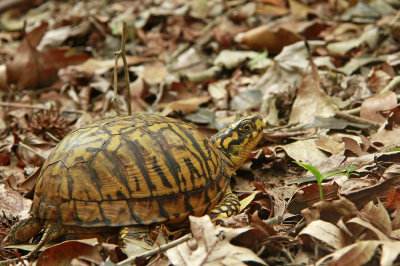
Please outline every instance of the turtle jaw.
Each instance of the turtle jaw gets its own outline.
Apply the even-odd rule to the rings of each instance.
[[[233,123],[227,127],[223,129],[210,139],[219,150],[220,150],[229,158],[233,165],[233,170],[236,171],[243,163],[247,158],[251,152],[256,146],[261,139],[263,134],[263,130],[266,126],[260,115],[256,115],[243,118],[238,121]]]

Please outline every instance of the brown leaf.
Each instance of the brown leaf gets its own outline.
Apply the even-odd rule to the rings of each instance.
[[[380,113],[385,117],[387,117],[387,122],[384,127],[380,129],[377,133],[371,136],[371,140],[373,143],[378,142],[382,143],[385,146],[387,146],[398,143],[398,137],[400,130],[400,107],[398,104],[397,106],[391,109],[384,111]]]
[[[350,245],[338,250],[337,251],[326,256],[319,260],[316,265],[318,266],[326,263],[324,262],[329,258],[331,263],[328,265],[364,265],[371,260],[372,257],[375,253],[376,248],[378,247],[379,243],[378,241],[362,241],[357,243]]]
[[[373,67],[368,75],[368,79],[367,80],[368,86],[372,92],[377,93],[379,93],[382,89],[386,87],[386,86],[389,82],[391,78],[389,74],[382,70]]]
[[[190,99],[185,99],[181,100],[173,101],[167,104],[164,109],[161,113],[162,116],[166,116],[174,112],[182,112],[183,114],[187,114],[192,113],[197,110],[197,108],[201,105],[210,101],[212,97],[208,96],[205,96],[201,97],[194,97]]]
[[[0,166],[9,165],[10,161],[11,150],[12,148],[15,143],[15,137],[11,134],[5,138],[0,141]]]
[[[151,85],[156,85],[162,83],[165,79],[168,73],[168,72],[164,65],[158,62],[157,62],[150,65],[147,65],[143,68],[142,77],[144,81]]]
[[[344,194],[352,192],[361,190],[361,189],[370,187],[376,184],[377,182],[375,179],[371,178],[362,178],[364,179],[358,178],[354,178],[356,179],[349,179],[344,182],[341,184],[340,193]]]
[[[386,196],[385,208],[390,209],[394,209],[399,208],[400,204],[400,188],[395,188],[387,193]]]
[[[221,46],[227,48],[231,47],[233,41],[235,36],[239,33],[244,31],[248,29],[247,27],[233,23],[232,21],[227,19],[223,19],[217,26],[213,28],[213,31],[214,37]]]
[[[83,260],[98,264],[100,264],[104,261],[100,253],[101,247],[98,243],[96,244],[88,244],[82,241],[66,241],[64,242],[53,246],[47,249],[41,253],[37,261],[37,266],[56,265],[69,265],[75,259]]]
[[[299,19],[303,19],[307,17],[308,14],[312,14],[314,11],[309,7],[298,2],[294,0],[289,0],[289,4],[291,13],[296,17]]]
[[[255,262],[264,265],[266,264],[249,249],[230,244],[231,240],[250,229],[249,227],[233,229],[229,228],[225,228],[218,226],[215,227],[211,222],[210,217],[208,215],[201,217],[196,217],[190,216],[190,224],[193,237],[191,240],[181,244],[174,248],[167,250],[166,254],[172,263],[177,266],[184,265],[192,265],[194,266],[207,264],[244,265],[243,261],[250,262]]]
[[[389,240],[389,237],[387,236],[372,224],[358,217],[353,218],[346,222],[346,224],[352,234],[352,235],[355,239],[362,238],[360,239],[371,240],[381,240],[385,241]]]
[[[44,51],[39,51],[35,48],[42,37],[48,25],[43,24],[26,35],[19,47],[13,60],[7,63],[7,75],[9,83],[16,83],[18,89],[36,88],[36,87],[48,85],[55,81],[58,69],[69,65],[83,63],[88,57],[88,55],[80,53],[72,53],[69,48],[61,48]]]
[[[341,197],[340,199],[331,201],[320,201],[314,204],[310,207],[306,209],[301,212],[305,219],[308,224],[316,220],[323,220],[335,224],[341,219],[347,220],[348,219],[355,216],[357,213],[357,209],[354,204],[350,201]]]
[[[285,145],[278,146],[283,149],[287,153],[289,157],[296,161],[301,161],[305,163],[310,164],[314,166],[325,161],[328,157],[326,153],[317,148],[317,145],[314,139],[307,139],[303,140],[299,140]]]
[[[303,75],[301,84],[298,90],[297,96],[294,102],[290,115],[289,123],[311,123],[317,117],[332,117],[337,109],[337,108],[330,100],[325,92],[321,88],[315,74],[310,71],[306,71]]]
[[[275,4],[273,5],[259,3],[257,7],[257,13],[266,15],[277,16],[281,16],[286,15],[290,13],[290,10],[286,7],[286,3],[277,4],[275,3],[274,2],[280,2],[279,0],[277,1],[271,0],[273,1],[262,1],[265,2],[273,2],[272,4]]]
[[[302,37],[296,33],[288,29],[284,28],[271,29],[270,25],[263,25],[242,33],[238,34],[236,37],[237,41],[246,45],[253,49],[261,49],[259,50],[267,49],[269,53],[277,54],[282,50],[284,46],[289,45],[302,40]]]
[[[369,120],[379,122],[384,122],[386,119],[378,112],[381,111],[386,110],[395,107],[397,104],[397,100],[396,93],[392,91],[389,91],[384,93],[378,94],[368,99],[364,100],[364,101],[361,106],[360,117]]]
[[[320,200],[319,188],[318,185],[314,183],[315,184],[310,184],[298,190],[292,197],[287,207],[287,210],[292,213],[300,213],[304,209],[312,205],[316,202]],[[336,197],[339,187],[336,183],[331,184],[322,184],[322,188],[324,197],[324,199],[328,199]]]
[[[39,137],[35,135],[31,134],[27,134],[19,143],[16,153],[21,163],[25,165],[33,165],[38,166],[42,164],[44,160],[48,157],[52,150],[54,146],[52,143],[45,141]]]
[[[19,188],[22,189],[27,190],[33,192],[36,184],[37,179],[39,178],[41,167],[36,167],[32,173],[21,183],[20,182]]]
[[[341,152],[344,148],[344,144],[335,139],[331,137],[324,135],[323,136],[322,134],[317,137],[320,139],[315,140],[315,144],[318,146],[316,147],[324,151],[328,152],[332,154],[336,154]]]
[[[304,235],[313,237],[313,239],[317,239],[330,247],[335,249],[339,249],[345,246],[345,239],[342,232],[338,227],[331,223],[320,220],[315,220],[306,226],[299,234],[303,241],[307,241],[304,239]]]
[[[256,211],[257,211],[260,217],[260,218],[265,220],[271,218],[273,214],[273,202],[272,197],[268,195],[270,194],[264,193],[259,193],[255,196],[255,200],[252,201],[250,205],[250,212],[252,213]]]
[[[390,167],[385,171],[384,178],[381,182],[375,185],[357,190],[343,193],[340,194],[353,202],[354,202],[359,209],[361,208],[370,201],[383,194],[387,192],[400,185],[400,176],[399,174],[400,170],[400,166],[395,164]]]
[[[359,156],[361,156],[363,152],[361,148],[359,143],[357,141],[350,137],[343,137],[342,140],[343,141],[345,145],[345,149],[347,153],[346,155],[350,157]],[[349,153],[350,151],[350,155]]]
[[[1,64],[0,67],[0,90],[2,90],[6,91],[8,88],[7,83],[8,85],[7,72],[7,68],[5,64]]]
[[[378,229],[387,236],[390,236],[391,230],[392,232],[392,227],[391,220],[389,214],[383,205],[379,200],[377,204],[375,204],[374,205],[372,201],[367,204],[364,207],[359,213],[359,217],[366,221],[370,223]]]
[[[12,166],[0,166],[0,174],[4,179],[5,183],[9,186],[14,190],[18,190],[18,185],[25,180],[25,172],[23,169]]]
[[[261,228],[266,232],[267,232],[269,236],[273,236],[278,234],[277,233],[270,225],[266,223],[261,219],[259,214],[258,211],[255,211],[250,217],[250,224],[254,226],[255,225],[256,225]]]
[[[31,204],[31,200],[30,200],[23,198],[21,194],[12,190],[11,188],[6,189],[4,184],[0,184],[0,209],[6,212],[7,215],[10,215],[15,216],[20,215],[27,216]]]

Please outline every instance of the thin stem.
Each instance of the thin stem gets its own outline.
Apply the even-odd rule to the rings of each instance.
[[[117,94],[118,84],[118,65],[119,53],[117,52],[113,54],[115,55],[114,71],[114,93],[113,97],[111,101],[114,103],[117,113],[118,116],[120,116],[120,112],[118,103],[117,99],[118,93]]]
[[[130,116],[132,112],[131,107],[131,99],[130,86],[130,82],[128,68],[125,52],[126,34],[126,21],[123,21],[122,37],[121,48],[120,54],[122,58],[124,67],[125,79],[127,91],[127,101],[128,113]]]
[[[118,78],[118,71],[117,73],[118,65],[118,60],[121,55],[122,60],[123,60],[125,79],[127,91],[127,95],[126,98],[127,104],[128,114],[132,114],[131,105],[131,101],[130,84],[128,66],[125,53],[126,33],[126,21],[123,21],[122,33],[121,40],[121,49],[118,51],[114,53],[115,57],[114,76],[114,96],[112,100],[113,100],[115,105],[117,109],[117,114],[120,115],[118,105],[116,100],[117,96]]]
[[[42,155],[36,151],[26,144],[21,141],[19,142],[19,146],[20,146],[28,150],[41,158],[45,160],[46,158]]]
[[[322,202],[323,198],[323,194],[322,185],[322,180],[320,181],[318,181],[318,185],[320,194],[320,199]]]

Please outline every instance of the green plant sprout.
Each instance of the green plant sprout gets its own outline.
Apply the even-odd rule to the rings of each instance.
[[[387,153],[396,152],[400,151],[400,148],[393,148],[395,149],[391,149],[387,151],[385,152]]]
[[[294,162],[312,173],[315,177],[317,181],[319,189],[320,195],[320,199],[323,200],[322,183],[323,180],[328,177],[339,173],[338,171],[330,172],[322,174],[321,173],[318,169],[311,165],[303,163],[296,161],[294,161]]]
[[[359,167],[352,165],[351,165],[345,168],[339,168],[337,169],[341,171],[338,174],[344,175],[348,177],[349,179],[351,175],[359,176],[359,174],[354,172],[351,172]]]
[[[261,53],[250,60],[249,63],[250,65],[254,65],[255,64],[260,60],[264,58],[268,57],[268,51],[265,51]]]
[[[359,167],[352,165],[351,165],[345,168],[336,168],[341,171],[335,171],[322,174],[321,173],[318,169],[311,165],[296,161],[292,161],[295,163],[299,165],[312,173],[315,177],[317,181],[320,193],[320,199],[323,200],[322,183],[322,181],[326,178],[336,174],[344,175],[348,177],[348,178],[352,175],[359,176],[359,174],[357,173],[351,172]]]

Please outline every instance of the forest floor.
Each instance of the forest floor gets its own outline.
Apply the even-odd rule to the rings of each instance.
[[[32,202],[33,191],[43,163],[58,142],[69,133],[92,121],[129,113],[129,105],[133,112],[147,112],[175,118],[195,125],[202,134],[210,137],[227,124],[245,115],[260,113],[267,125],[260,144],[232,179],[232,190],[241,200],[242,213],[213,223],[207,217],[192,217],[190,223],[191,239],[178,245],[168,245],[163,229],[153,248],[154,255],[138,255],[132,244],[122,247],[116,242],[99,236],[75,240],[58,241],[47,244],[37,260],[38,265],[72,264],[77,265],[113,265],[129,258],[138,264],[173,265],[312,265],[385,265],[400,264],[400,138],[400,74],[400,4],[399,0],[353,1],[337,0],[245,0],[94,1],[2,1],[0,5],[0,207],[2,213],[0,219],[0,261],[19,257],[33,249],[37,243],[13,245],[3,241],[18,218],[27,216]],[[127,66],[123,65],[121,57],[115,70],[115,54],[126,55]],[[166,244],[166,250],[160,251],[158,247]],[[123,20],[127,26],[123,35]],[[128,98],[127,82],[131,90]]]

